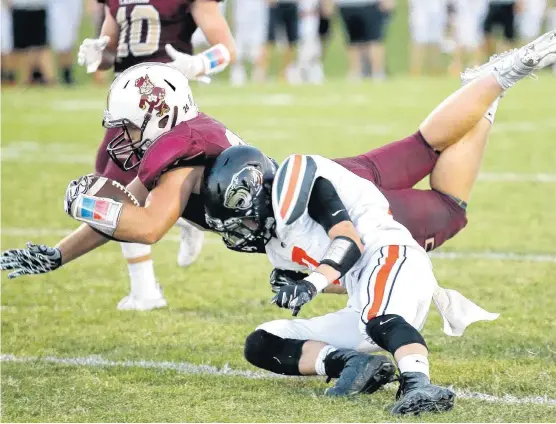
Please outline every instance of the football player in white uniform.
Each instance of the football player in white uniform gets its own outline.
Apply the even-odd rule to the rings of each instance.
[[[455,291],[441,290],[436,281],[429,258],[407,230],[392,217],[387,200],[373,183],[354,174],[332,160],[319,156],[291,155],[280,167],[253,146],[235,146],[224,151],[206,174],[202,189],[209,226],[221,233],[227,245],[241,251],[254,242],[264,244],[268,258],[276,268],[296,271],[307,270],[313,271],[300,280],[293,280],[279,288],[273,300],[279,307],[292,309],[295,316],[302,306],[332,284],[341,285],[349,295],[348,306],[340,311],[310,320],[278,320],[261,325],[245,341],[245,358],[254,365],[280,374],[297,375],[325,375],[339,380],[326,393],[332,397],[358,393],[372,393],[393,379],[395,367],[384,355],[369,355],[357,351],[371,352],[383,349],[391,353],[397,361],[401,374],[400,398],[392,410],[400,414],[448,410],[453,406],[455,395],[451,390],[430,383],[427,345],[419,331],[424,324],[434,295],[442,315],[459,336],[467,324],[481,319],[494,320],[497,315],[487,313]],[[451,312],[457,301],[459,315]]]
[[[302,307],[319,293],[341,285],[349,296],[347,307],[337,312],[310,319],[277,320],[260,325],[245,341],[245,358],[254,365],[280,374],[295,375],[325,375],[339,380],[327,393],[332,396],[373,392],[393,378],[393,364],[384,356],[370,356],[364,353],[384,349],[394,356],[401,374],[401,382],[393,412],[401,414],[448,410],[453,406],[455,395],[451,390],[430,383],[427,345],[418,330],[423,328],[432,299],[443,318],[445,333],[460,336],[471,322],[495,319],[497,315],[488,313],[457,292],[439,287],[427,255],[404,226],[398,223],[391,214],[388,201],[373,182],[357,175],[336,162],[319,156],[292,155],[279,167],[255,147],[236,146],[224,151],[206,171],[202,189],[208,226],[221,234],[227,246],[235,250],[265,251],[272,264],[279,270],[309,271],[309,275],[293,275],[276,269],[272,278],[276,284],[274,301],[279,307],[290,308],[296,316]],[[468,76],[490,69],[487,73],[446,99],[422,124],[420,130],[427,141],[437,136],[449,137],[470,132],[481,119],[490,102],[525,75],[525,63],[542,67],[552,64],[556,57],[556,50],[552,44],[540,60],[532,59],[534,49],[525,48],[519,56],[513,53],[495,59],[495,63],[468,72]],[[466,120],[447,119],[452,112],[466,115]],[[538,42],[551,44],[555,34],[547,34]],[[441,115],[450,125],[439,125]],[[473,92],[473,103],[464,99]]]

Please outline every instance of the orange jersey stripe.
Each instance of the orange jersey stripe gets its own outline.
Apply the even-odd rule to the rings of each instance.
[[[367,320],[370,320],[376,316],[379,310],[383,300],[387,281],[394,265],[399,257],[399,251],[400,247],[396,245],[388,246],[388,251],[386,261],[378,272],[374,288],[374,296],[372,305],[367,315]]]
[[[282,219],[285,219],[287,213],[290,206],[292,202],[295,191],[298,181],[301,168],[302,160],[301,155],[295,155],[294,158],[292,171],[288,187],[280,213]]]

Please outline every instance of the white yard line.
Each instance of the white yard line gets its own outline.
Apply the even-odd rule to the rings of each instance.
[[[473,259],[518,262],[535,262],[556,263],[556,254],[534,254],[510,252],[482,251],[475,252],[471,251],[436,251],[429,254],[433,258],[443,260]],[[50,236],[63,237],[69,234],[73,230],[70,228],[65,229],[43,228],[17,227],[2,227],[0,231],[2,235],[10,237],[24,237],[36,239]],[[221,241],[215,236],[210,236],[204,240],[207,245],[220,245]],[[180,242],[180,236],[173,234],[168,234],[162,241]]]
[[[230,368],[227,364],[220,368],[209,365],[199,365],[186,362],[158,361],[142,360],[116,361],[105,359],[100,356],[65,358],[50,356],[40,357],[18,356],[3,353],[0,357],[0,362],[31,363],[48,363],[82,367],[81,366],[97,368],[106,367],[138,368],[143,369],[169,370],[186,374],[206,374],[220,376],[233,376],[251,379],[302,378],[300,377],[291,377],[260,371],[238,370]],[[478,400],[498,404],[527,404],[556,406],[556,399],[552,399],[545,396],[532,396],[520,397],[508,394],[500,396],[452,388],[460,399]]]

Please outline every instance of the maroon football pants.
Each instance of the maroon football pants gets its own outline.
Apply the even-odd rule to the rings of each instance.
[[[421,246],[428,251],[437,248],[460,231],[467,224],[466,211],[457,200],[450,196],[434,190],[422,190],[416,189],[412,187],[432,172],[439,155],[426,142],[421,133],[418,132],[408,137],[358,156],[339,159],[334,160],[357,175],[374,183],[382,192],[390,203],[390,209],[394,218],[408,229]]]

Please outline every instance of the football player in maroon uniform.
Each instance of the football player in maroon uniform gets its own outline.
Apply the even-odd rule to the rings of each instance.
[[[207,79],[211,75],[224,69],[235,56],[235,47],[233,38],[216,0],[97,0],[105,6],[105,17],[99,39],[84,39],[78,54],[79,63],[87,67],[87,72],[94,72],[98,69],[108,69],[113,67],[117,75],[135,64],[146,62],[170,62],[189,79]],[[121,244],[123,253],[127,260],[131,282],[131,292],[118,305],[119,309],[130,309],[145,310],[166,306],[166,301],[156,280],[150,246],[132,243]],[[124,185],[128,184],[136,177],[136,170],[122,170],[110,158],[106,150],[107,144],[117,135],[117,130],[108,128],[97,154],[95,173],[115,180]],[[180,219],[182,239],[178,256],[178,265],[189,266],[199,255],[203,241],[203,233]],[[191,38],[197,27],[201,28],[213,47],[193,57]],[[147,80],[142,89],[149,89]]]
[[[166,234],[180,216],[206,229],[204,204],[199,197],[204,171],[223,150],[243,141],[219,122],[198,111],[190,92],[187,79],[172,67],[160,64],[142,64],[127,70],[115,80],[110,90],[104,124],[109,128],[118,129],[119,133],[108,145],[110,156],[124,169],[138,169],[138,175],[127,187],[140,206],[93,195],[95,181],[90,175],[71,182],[66,193],[66,212],[84,224],[53,248],[47,246],[30,244],[26,249],[16,249],[3,252],[0,261],[0,269],[13,271],[9,278],[52,271],[112,239],[149,244],[155,243]],[[496,57],[486,65],[466,72],[463,76],[464,86],[445,99],[421,124],[418,132],[404,139],[355,157],[335,160],[350,171],[373,182],[385,195],[394,218],[408,229],[416,240],[427,250],[434,249],[460,231],[467,223],[465,208],[476,178],[500,96],[516,83],[539,69],[556,63],[556,31],[552,31],[520,49]],[[262,222],[249,236],[248,252],[267,238],[272,229]],[[430,173],[432,190],[418,190],[411,187]],[[152,95],[143,103],[143,86],[147,79]],[[155,110],[167,111],[160,118]]]

